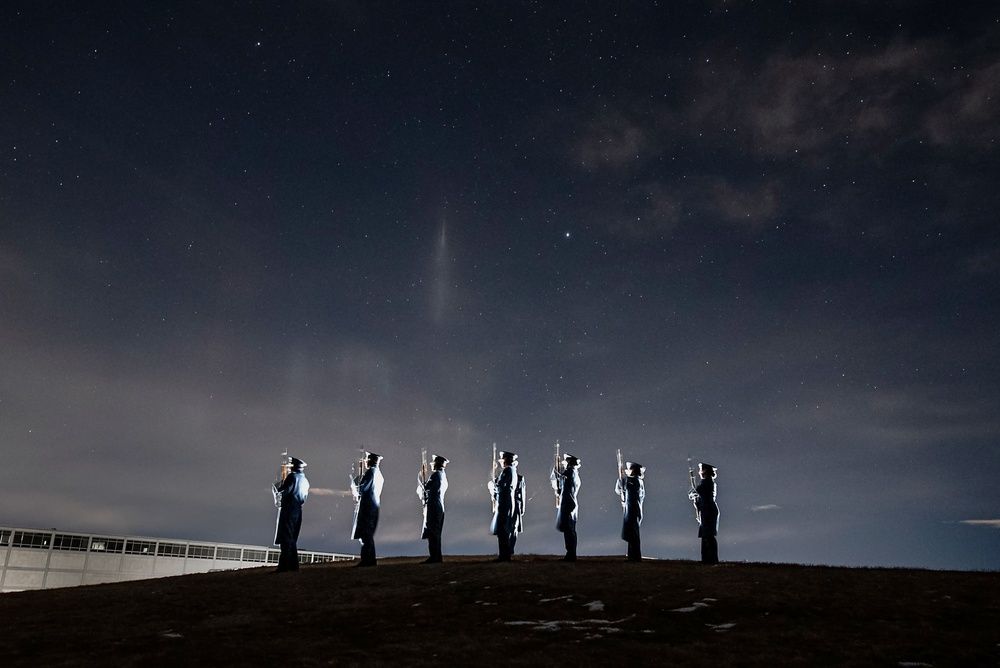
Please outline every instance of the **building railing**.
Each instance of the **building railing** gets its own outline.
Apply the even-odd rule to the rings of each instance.
[[[57,572],[61,575],[50,580],[63,582],[73,573],[80,573],[80,583],[86,583],[86,574],[115,572],[91,564],[91,556],[103,555],[102,564],[108,564],[107,557],[121,555],[120,559],[146,557],[162,565],[151,570],[149,577],[156,577],[166,573],[185,573],[253,567],[278,563],[279,553],[278,548],[143,537],[79,533],[0,526],[0,590],[5,591],[66,585],[49,583],[49,572]],[[300,564],[315,564],[354,559],[355,555],[299,550]],[[36,552],[52,555],[61,554],[66,558],[47,557],[43,560],[23,557],[12,559],[12,552],[24,553],[27,557]],[[134,571],[118,576],[122,579],[138,579]],[[16,577],[8,578],[11,573],[16,573]],[[81,556],[69,558],[74,553]]]

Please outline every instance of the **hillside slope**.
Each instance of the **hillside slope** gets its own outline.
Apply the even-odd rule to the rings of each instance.
[[[511,564],[495,564],[487,557],[447,557],[444,564],[422,564],[415,558],[382,559],[377,568],[363,569],[346,562],[307,567],[295,574],[273,574],[266,568],[84,587],[13,593],[0,596],[0,656],[5,666],[145,666],[246,665],[343,666],[514,665],[619,665],[631,654],[630,665],[692,665],[709,657],[714,666],[793,665],[1000,665],[1000,574],[899,569],[856,569],[767,564],[723,564],[712,568],[685,561],[648,561],[634,565],[612,557],[589,557],[570,565],[553,556],[525,556]]]

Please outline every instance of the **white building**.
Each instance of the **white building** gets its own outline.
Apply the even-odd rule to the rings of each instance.
[[[0,592],[53,588],[152,578],[213,571],[256,567],[277,563],[279,554],[275,547],[268,547],[144,537],[76,533],[0,526]],[[304,564],[355,559],[353,555],[299,550],[299,561]]]

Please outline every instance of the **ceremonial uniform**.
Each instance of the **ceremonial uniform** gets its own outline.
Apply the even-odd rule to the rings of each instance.
[[[577,553],[578,492],[581,484],[579,469],[580,460],[576,457],[571,455],[565,455],[563,459],[565,470],[559,473],[554,467],[549,477],[553,488],[558,493],[558,505],[556,521],[556,529],[563,533],[566,552],[564,560],[569,561],[576,561]]]
[[[716,501],[717,493],[716,479],[718,470],[713,466],[702,463],[700,467],[701,480],[694,489],[689,492],[689,496],[698,510],[699,526],[698,536],[701,540],[701,563],[714,564],[719,563],[717,537],[719,525],[719,508]]]
[[[524,505],[523,493],[524,489],[524,479],[515,470],[517,455],[513,453],[501,452],[499,458],[503,466],[502,470],[495,480],[491,481],[490,486],[494,499],[495,509],[490,528],[492,534],[498,537],[498,561],[510,561],[513,552],[517,534],[520,531]]]
[[[513,464],[517,480],[515,490],[515,515],[516,519],[514,527],[515,529],[510,538],[510,555],[514,554],[518,536],[523,530],[523,525],[522,521],[525,510],[526,501],[525,496],[525,481],[524,477],[515,471],[519,463],[515,460]]]
[[[297,548],[297,539],[300,531],[302,518],[302,505],[306,502],[309,491],[309,483],[303,471],[307,463],[294,457],[289,457],[290,470],[280,484],[272,486],[276,505],[279,506],[274,543],[280,547],[279,563],[275,572],[297,571],[299,567]]]
[[[623,525],[621,538],[628,543],[627,554],[628,561],[641,561],[641,551],[640,528],[643,515],[642,510],[644,498],[644,485],[643,481],[644,467],[629,461],[626,465],[626,477],[619,479],[616,484],[616,491],[622,499],[623,511]]]
[[[438,563],[442,561],[442,533],[445,516],[444,498],[448,487],[447,477],[444,469],[449,460],[439,456],[434,456],[433,465],[434,469],[426,481],[418,478],[417,494],[423,501],[423,522],[421,538],[428,541],[429,558],[424,563]]]
[[[360,566],[376,566],[376,548],[374,539],[379,517],[380,500],[384,479],[379,467],[382,456],[367,452],[366,469],[363,474],[352,479],[351,490],[356,503],[352,538],[361,541]]]

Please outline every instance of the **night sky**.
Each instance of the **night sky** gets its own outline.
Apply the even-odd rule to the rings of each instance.
[[[305,507],[300,549],[356,553],[347,479],[362,447],[385,456],[379,555],[426,555],[416,484],[421,448],[450,458],[445,554],[495,554],[487,489],[493,446],[518,453],[530,500],[518,552],[562,554],[549,477],[555,442],[581,458],[580,554],[624,554],[614,451],[647,466],[643,550],[651,558],[696,559],[700,547],[688,489],[688,457],[718,466],[721,560],[962,569],[1000,569],[1000,58],[1000,9],[996,2],[833,1],[508,2],[305,0],[298,2],[10,2],[0,5],[0,518],[5,525],[269,545],[276,516],[270,492],[283,449],[307,461],[314,492]]]

